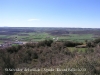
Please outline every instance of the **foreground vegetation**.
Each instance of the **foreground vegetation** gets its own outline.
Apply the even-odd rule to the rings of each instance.
[[[93,41],[86,41],[86,48],[76,48],[76,46],[80,46],[84,44],[84,43],[75,42],[67,41],[59,41],[47,40],[41,41],[37,43],[28,43],[24,45],[20,45],[9,47],[4,49],[0,49],[0,74],[5,75],[100,75],[100,47],[99,45],[100,39],[97,39]],[[53,70],[55,71],[50,70],[34,71],[7,71],[7,68],[14,69],[18,69],[16,68],[23,69],[27,68],[31,69],[33,68],[42,69],[55,69]],[[58,68],[61,69],[68,69],[69,67],[69,70],[64,70],[60,71],[54,70]]]

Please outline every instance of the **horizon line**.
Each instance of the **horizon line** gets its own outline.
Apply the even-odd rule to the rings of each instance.
[[[87,28],[85,29],[91,28],[92,29],[92,27],[87,27],[89,28],[85,27],[31,27],[34,28]],[[17,28],[15,27],[5,26],[0,26],[0,28]],[[16,27],[18,28],[32,28],[30,27]],[[100,28],[93,28],[94,29],[100,29]]]

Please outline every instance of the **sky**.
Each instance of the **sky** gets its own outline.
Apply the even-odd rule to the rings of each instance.
[[[78,28],[76,27],[85,28],[100,28],[100,0],[0,0],[0,27],[7,27],[5,26],[12,27],[73,27]]]

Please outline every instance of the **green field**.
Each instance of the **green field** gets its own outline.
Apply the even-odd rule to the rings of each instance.
[[[62,39],[63,41],[63,39],[73,41],[84,42],[86,40],[90,40],[94,39],[92,34],[81,34],[83,35],[75,34],[69,34],[69,36],[62,36],[58,39]]]
[[[11,38],[13,41],[17,39],[20,41],[28,41],[26,42],[33,41],[41,41],[46,39],[50,39],[57,38],[58,36],[58,40],[67,40],[79,42],[84,42],[86,40],[93,40],[94,39],[92,34],[80,34],[82,35],[76,34],[61,35],[57,36],[59,35],[51,35],[48,33],[42,32],[44,33],[18,33],[21,34],[28,34],[26,35],[9,35],[11,36],[7,35],[0,35],[0,38],[6,38],[4,39]],[[2,41],[4,40],[0,40],[0,43],[4,42]],[[17,37],[16,39],[14,38]]]
[[[68,49],[72,52],[76,50],[76,51],[80,52],[84,52],[89,49],[85,48],[78,48],[72,47],[68,47]]]

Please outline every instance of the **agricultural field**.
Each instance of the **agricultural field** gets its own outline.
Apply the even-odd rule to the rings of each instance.
[[[85,30],[82,32],[83,34],[75,33],[73,33],[77,30],[73,29],[75,30],[74,32],[72,28],[72,32],[70,28],[70,32],[69,30],[68,32],[69,28],[68,30],[66,29],[64,30],[61,28],[62,29],[58,28],[53,28],[47,29],[49,28],[42,28],[44,29],[40,28],[33,28],[33,31],[32,28],[26,28],[26,30],[23,28],[10,28],[6,29],[8,28],[4,28],[5,32],[2,32],[1,30],[0,35],[1,33],[0,38],[0,43],[4,42],[5,41],[13,41],[17,40],[22,41],[27,41],[27,42],[31,41],[35,42],[38,41],[42,41],[46,39],[53,39],[53,38],[61,41],[62,40],[67,41],[65,40],[69,41],[84,42],[86,40],[91,40],[95,39],[94,34],[90,32],[91,33],[86,33],[85,35],[83,32],[87,32]],[[10,31],[8,29],[12,29]],[[16,31],[13,30],[15,29]]]
[[[32,40],[32,41],[41,41],[41,40],[49,39],[50,38],[50,39],[57,38],[58,37],[58,40],[84,41],[84,40],[91,40],[95,38],[92,38],[93,36],[92,34],[83,34],[83,35],[79,35],[79,34],[69,34],[65,36],[62,36],[60,35],[59,37],[58,35],[56,36],[56,35],[51,35],[47,33],[23,33],[23,34],[28,34],[24,36],[20,36],[20,35],[12,35],[12,36],[10,36],[12,38],[12,37],[17,37],[18,38],[18,40],[21,40],[22,39],[26,41]],[[21,33],[22,34],[22,33]],[[28,36],[27,35],[28,35]],[[9,36],[8,37],[9,37]]]

